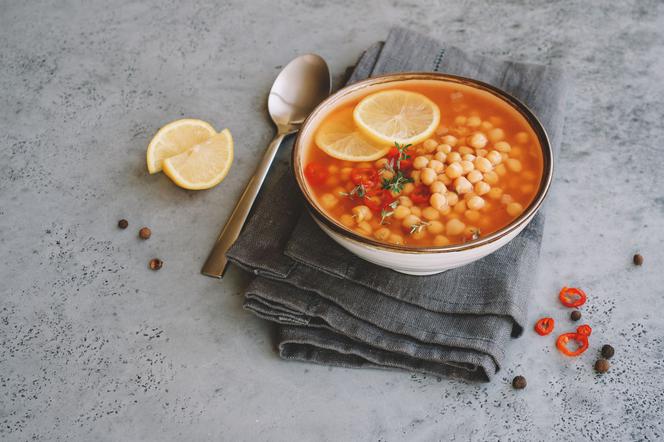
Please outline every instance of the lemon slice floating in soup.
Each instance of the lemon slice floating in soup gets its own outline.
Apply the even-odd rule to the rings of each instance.
[[[326,118],[324,122],[319,128],[315,136],[315,141],[318,147],[332,157],[342,160],[358,162],[367,161],[372,161],[382,157],[390,150],[390,145],[393,141],[383,142],[373,142],[358,131],[353,120],[353,108],[346,108]]]
[[[357,127],[367,136],[376,142],[383,143],[416,144],[430,137],[438,126],[440,119],[440,112],[438,106],[423,94],[398,89],[378,92],[370,95],[361,100],[354,109],[353,116]]]

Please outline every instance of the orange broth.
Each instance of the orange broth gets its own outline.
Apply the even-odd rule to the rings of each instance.
[[[349,195],[357,186],[352,177],[359,170],[375,170],[379,177],[387,173],[381,160],[362,163],[338,160],[317,147],[313,138],[305,149],[304,166],[316,167],[319,176],[305,175],[317,204],[332,218],[352,231],[381,242],[418,247],[442,246],[462,243],[483,237],[507,226],[525,210],[536,196],[543,173],[543,160],[538,138],[524,117],[507,103],[487,92],[454,83],[442,83],[406,84],[397,88],[424,94],[440,108],[440,125],[429,139],[408,148],[409,159],[404,160],[404,176],[414,180],[399,192],[381,191],[382,181],[375,185],[378,197]],[[498,158],[492,150],[500,154],[500,161],[492,165],[492,170],[481,175],[481,181],[489,185],[490,189],[486,194],[487,186],[472,182],[473,188],[470,192],[460,193],[455,192],[455,179],[445,178],[447,168],[457,157],[452,152],[457,152],[463,159],[465,155],[480,157]],[[446,207],[433,208],[430,199],[433,189],[441,189],[439,184],[425,185],[421,181],[422,170],[412,167],[416,157],[424,157],[431,163],[439,152],[445,170],[436,173],[436,180],[445,184],[444,198],[447,203]],[[471,136],[481,132],[489,142],[481,148],[471,146]],[[364,96],[333,110],[326,118],[349,107],[353,108]],[[370,206],[371,215],[369,220],[364,212],[352,211],[359,206]],[[396,219],[395,210],[400,216],[407,212],[414,217]],[[483,201],[483,206],[477,210],[470,208],[479,206],[479,199],[469,200],[479,196]],[[393,151],[383,158],[396,158]],[[480,176],[475,173],[471,177],[475,181]],[[462,176],[469,178],[467,168]],[[372,204],[367,204],[367,198],[373,199]],[[450,136],[458,140],[453,144]],[[419,223],[410,222],[419,218]]]

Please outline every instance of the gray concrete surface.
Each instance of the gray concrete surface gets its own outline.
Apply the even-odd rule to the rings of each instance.
[[[664,153],[662,148],[664,96],[664,5],[661,1],[591,2],[344,1],[193,1],[5,1],[0,2],[0,440],[662,440],[664,436],[664,271]],[[208,250],[273,132],[264,110],[267,91],[280,66],[299,53],[315,51],[327,58],[338,79],[366,45],[384,37],[391,24],[405,25],[475,52],[507,58],[566,66],[574,82],[554,193],[549,201],[549,216],[530,317],[552,314],[563,329],[571,328],[555,296],[561,283],[586,287],[591,299],[583,315],[593,325],[592,350],[575,360],[561,358],[549,339],[529,333],[511,344],[507,365],[492,384],[479,385],[399,372],[339,369],[279,361],[272,349],[270,327],[241,309],[241,292],[248,278],[233,268],[222,283],[197,274]],[[198,117],[232,130],[236,140],[236,161],[228,178],[214,190],[195,193],[176,188],[164,175],[148,176],[144,163],[145,146],[159,125],[182,116]],[[599,346],[607,341],[618,348],[609,373],[600,377],[591,370]],[[525,374],[529,383],[525,391],[514,392],[508,383],[515,374]],[[166,262],[161,272],[149,272],[146,262],[156,255]],[[154,230],[150,241],[137,240],[137,230],[145,224]],[[635,269],[630,260],[637,249],[645,256],[645,266]],[[127,218],[131,226],[124,232],[115,227],[119,218]]]

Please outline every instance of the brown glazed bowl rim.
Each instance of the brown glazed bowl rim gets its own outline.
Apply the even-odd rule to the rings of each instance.
[[[291,168],[299,188],[304,197],[306,206],[316,220],[332,231],[357,244],[370,249],[409,254],[423,254],[457,252],[477,248],[494,242],[513,232],[529,221],[541,206],[549,190],[553,175],[553,154],[547,133],[535,114],[521,101],[499,88],[477,80],[449,74],[422,72],[408,72],[377,76],[355,83],[339,90],[320,103],[307,118],[298,132],[292,151]],[[401,81],[439,81],[457,83],[490,93],[508,104],[525,118],[538,138],[543,158],[543,171],[537,194],[531,203],[519,216],[506,226],[485,237],[463,243],[443,246],[417,247],[384,243],[358,234],[346,228],[326,214],[317,204],[307,190],[299,152],[305,148],[303,135],[315,119],[322,113],[326,113],[335,108],[335,104],[341,101],[350,94],[369,87],[393,83],[396,88]]]

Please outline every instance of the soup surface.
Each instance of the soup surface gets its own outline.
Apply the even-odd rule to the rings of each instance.
[[[471,241],[492,233],[506,226],[523,212],[535,198],[543,172],[543,161],[538,139],[525,118],[508,104],[487,92],[451,82],[423,82],[400,85],[398,90],[418,93],[429,99],[439,110],[439,123],[435,124],[426,139],[412,144],[387,143],[379,158],[368,161],[354,161],[346,155],[331,156],[319,146],[318,136],[312,138],[303,155],[304,174],[316,202],[329,216],[348,229],[380,242],[417,247],[443,246]],[[336,108],[326,115],[316,129],[318,134],[326,123],[341,121],[348,127],[353,124],[352,115],[358,104],[365,97],[361,96]],[[361,144],[382,144],[358,130]]]

